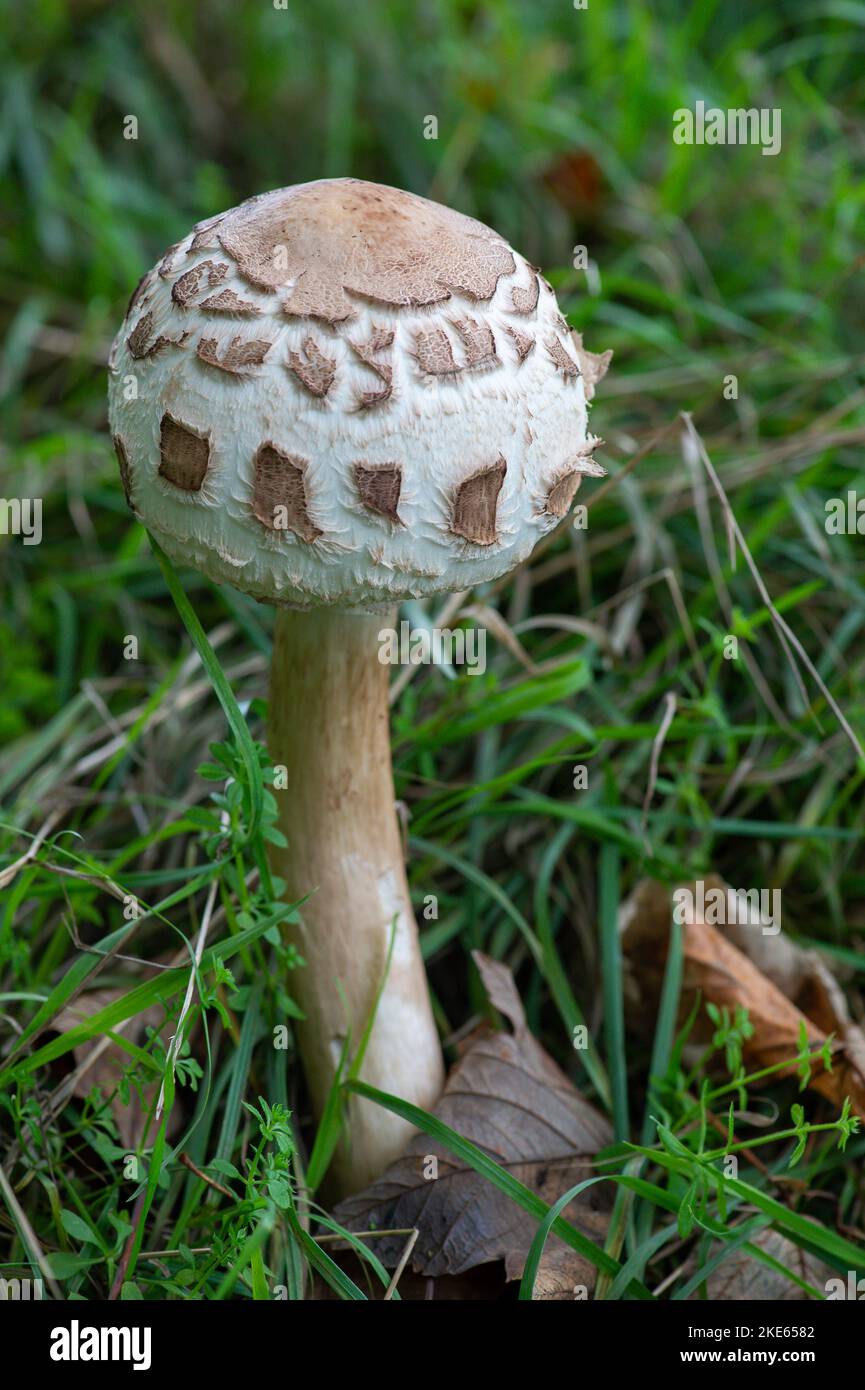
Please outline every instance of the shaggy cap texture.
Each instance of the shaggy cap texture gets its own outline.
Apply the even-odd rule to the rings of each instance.
[[[591,355],[569,328],[546,281],[496,233],[473,219],[412,194],[350,178],[303,184],[264,194],[196,227],[140,281],[110,355],[109,416],[128,503],[172,558],[263,600],[305,608],[329,605],[360,607],[472,586],[510,571],[569,510],[582,475],[604,473],[592,460],[586,405],[612,354]]]

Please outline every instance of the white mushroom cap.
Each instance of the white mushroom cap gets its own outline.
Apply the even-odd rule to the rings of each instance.
[[[109,414],[128,502],[171,557],[263,600],[305,608],[329,605],[364,607],[471,586],[509,572],[568,511],[582,474],[604,473],[592,460],[586,405],[612,354],[588,354],[559,311],[553,291],[533,267],[483,224],[415,195],[352,178],[302,184],[262,195],[198,226],[144,277],[133,297],[110,358]]]

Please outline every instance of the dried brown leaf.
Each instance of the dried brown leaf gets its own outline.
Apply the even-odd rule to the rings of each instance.
[[[681,1018],[691,1010],[696,993],[720,1007],[746,1009],[754,1031],[743,1047],[745,1062],[754,1069],[790,1062],[783,1074],[794,1074],[802,1024],[812,1051],[822,1048],[830,1032],[837,1032],[831,1073],[817,1060],[812,1062],[811,1087],[831,1101],[839,1110],[848,1094],[857,1113],[865,1117],[865,1072],[861,1068],[863,1049],[861,1036],[849,1020],[840,990],[825,968],[816,973],[789,955],[790,943],[780,936],[765,937],[758,928],[745,926],[717,928],[699,919],[683,925],[684,961]],[[628,965],[630,995],[635,1005],[632,1016],[636,1021],[654,1011],[665,964],[673,906],[671,892],[658,882],[644,880],[635,890],[622,912],[622,943]],[[789,989],[807,980],[810,989],[797,997],[814,1001],[817,1017],[797,1006],[766,972],[769,960]],[[751,955],[730,941],[734,931],[750,945]],[[840,1022],[838,1009],[842,1007],[850,1032]],[[706,881],[706,886],[724,886],[718,879]],[[703,1019],[702,1037],[711,1031]],[[696,897],[697,885],[688,885]],[[821,986],[815,994],[815,980]]]
[[[706,1289],[710,1301],[808,1301],[811,1296],[781,1272],[768,1267],[741,1247],[723,1261],[707,1279]],[[820,1292],[824,1292],[827,1279],[836,1272],[779,1233],[768,1229],[758,1233],[750,1243]],[[698,1300],[701,1291],[697,1290],[690,1297]]]
[[[592,1156],[612,1139],[607,1119],[586,1102],[531,1034],[509,969],[477,952],[473,955],[492,1003],[512,1023],[513,1034],[480,1029],[451,1073],[435,1113],[443,1122],[481,1148],[550,1204],[592,1172]],[[538,1222],[427,1135],[417,1134],[399,1160],[369,1189],[342,1202],[335,1217],[352,1231],[418,1227],[421,1232],[408,1267],[414,1274],[431,1278],[460,1275],[478,1266],[503,1261],[507,1280],[519,1279]],[[536,1283],[536,1297],[575,1298],[574,1287],[594,1288],[595,1267],[553,1236],[549,1238]],[[596,1186],[567,1208],[566,1218],[596,1242],[603,1241],[609,1201]],[[396,1267],[406,1239],[396,1235],[370,1243],[386,1267]]]
[[[118,1090],[121,1080],[132,1059],[119,1044],[99,1037],[73,1048],[76,1071],[71,1093],[82,1100],[96,1087],[104,1097],[111,1097],[111,1110],[118,1129],[121,1146],[130,1151],[136,1149],[145,1139],[145,1129],[159,1089],[158,1080],[143,1088],[141,1096],[134,1086],[130,1090],[128,1103],[124,1102]],[[102,988],[88,991],[59,1013],[53,1023],[52,1030],[63,1035],[124,996],[125,990],[118,988]],[[167,1044],[170,1031],[162,1006],[157,1004],[136,1015],[117,1030],[133,1044],[140,1046],[146,1038],[147,1028],[163,1028],[163,1041]]]

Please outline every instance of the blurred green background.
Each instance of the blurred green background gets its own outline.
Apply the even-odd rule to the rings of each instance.
[[[140,527],[126,510],[105,426],[105,358],[138,277],[194,222],[267,188],[346,173],[405,187],[488,221],[547,274],[591,351],[616,350],[590,417],[611,481],[587,486],[589,533],[564,532],[513,581],[478,596],[515,632],[542,675],[531,675],[503,643],[483,683],[421,671],[393,705],[397,788],[413,813],[412,891],[439,894],[442,918],[424,931],[424,948],[444,1034],[487,1008],[468,953],[478,946],[515,967],[533,1028],[585,1087],[644,1102],[648,1047],[622,1040],[609,1018],[622,1008],[621,981],[602,974],[598,933],[610,943],[617,903],[645,872],[669,880],[715,869],[737,883],[784,887],[785,929],[847,972],[854,1015],[860,1017],[865,905],[863,774],[865,536],[826,534],[825,500],[865,489],[863,206],[865,202],[865,3],[749,3],[538,0],[384,0],[380,3],[80,3],[4,1],[0,85],[0,495],[44,498],[42,545],[0,536],[0,608],[2,862],[9,864],[54,813],[83,874],[112,877],[153,900],[193,872],[208,789],[194,771],[224,727]],[[21,1022],[74,956],[68,923],[96,936],[117,926],[117,905],[88,880],[27,873],[0,915],[0,967]],[[265,694],[271,613],[190,573],[184,582],[241,701]],[[782,110],[782,151],[673,144],[673,113],[696,103]],[[185,902],[143,927],[136,950],[152,956],[197,928],[196,908]],[[755,565],[729,556],[726,515],[681,412],[688,412],[726,492]],[[828,1158],[819,1180],[841,1194],[826,1218],[861,1225],[861,1182]],[[603,1041],[587,1076],[568,1039],[582,1009]],[[790,622],[805,655],[786,651],[755,574]],[[653,768],[653,749],[668,693],[677,707]],[[525,946],[528,924],[544,935],[544,970]],[[260,1008],[282,1019],[285,1001],[271,981]],[[588,763],[591,790],[574,798],[571,768]],[[139,635],[139,662],[123,661],[123,634]],[[283,1097],[304,1113],[295,1072]],[[740,660],[723,655],[728,633],[739,636]],[[589,270],[573,268],[574,246],[586,247]],[[221,1118],[226,1155],[235,1131]]]
[[[44,637],[67,663],[64,689],[98,665],[94,633],[72,657],[64,585],[54,587],[77,498],[97,505],[79,542],[112,551],[120,541],[105,512],[127,531],[124,558],[135,552],[106,444],[102,364],[131,289],[148,266],[195,221],[264,189],[323,176],[351,174],[404,186],[489,221],[553,278],[572,321],[594,350],[615,347],[616,363],[597,408],[595,429],[624,451],[686,408],[746,447],[837,406],[857,384],[863,316],[862,251],[865,6],[841,0],[823,4],[595,3],[580,11],[564,0],[346,4],[196,3],[101,4],[37,0],[25,7],[3,0],[4,41],[0,65],[0,312],[4,337],[0,367],[0,477],[7,495],[43,495],[53,544],[44,550],[3,547],[7,590],[22,607],[14,641],[26,647]],[[765,106],[783,111],[783,152],[771,159],[755,147],[712,148],[672,143],[673,112],[700,99],[720,107]],[[54,692],[23,659],[5,673],[27,707],[0,716],[8,734],[49,713]],[[719,383],[732,371],[741,379],[739,402],[721,404]],[[586,246],[590,273],[572,269],[573,246]],[[845,483],[852,458],[836,455],[836,478]],[[97,605],[116,599],[110,586],[88,596]],[[645,485],[651,508],[664,474]],[[430,114],[438,121],[438,139],[425,139]],[[137,139],[127,139],[129,114],[137,120]],[[783,404],[761,415],[767,397]]]
[[[852,3],[744,5],[702,0],[694,4],[593,3],[579,11],[565,0],[341,4],[203,3],[101,4],[36,0],[27,6],[5,3],[2,67],[2,288],[8,336],[1,381],[6,435],[42,433],[51,421],[32,415],[64,401],[88,428],[91,381],[63,363],[30,359],[42,327],[64,328],[94,354],[112,332],[129,289],[163,249],[195,221],[265,188],[350,173],[410,188],[489,221],[526,254],[552,268],[570,265],[572,243],[584,242],[603,272],[603,297],[586,303],[584,280],[571,277],[578,318],[623,352],[652,350],[656,368],[677,360],[682,339],[694,353],[723,345],[732,357],[797,314],[802,338],[817,332],[837,352],[851,349],[861,301],[826,299],[861,252],[864,6]],[[784,149],[775,159],[752,147],[711,150],[672,144],[672,112],[699,99],[721,107],[781,107]],[[124,139],[125,115],[138,119],[138,139]],[[423,138],[428,113],[438,120],[438,139]]]

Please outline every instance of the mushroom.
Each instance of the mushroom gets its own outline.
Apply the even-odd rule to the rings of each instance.
[[[306,964],[292,980],[304,1017],[297,1030],[312,1102],[321,1114],[346,1037],[356,1049],[376,1007],[361,1074],[369,1084],[431,1109],[443,1084],[442,1061],[406,878],[389,752],[388,668],[379,657],[399,600],[470,588],[509,572],[566,515],[583,474],[598,474],[586,405],[610,358],[589,353],[564,321],[549,283],[495,232],[471,218],[407,192],[353,179],[333,179],[271,191],[198,225],[149,272],[136,290],[110,357],[110,421],[127,502],[171,558],[277,607],[271,678],[269,746],[273,763],[288,770],[279,823],[289,847],[272,849],[273,861],[292,901],[309,894],[294,932]],[[411,1132],[405,1121],[355,1097],[348,1105],[348,1141],[333,1159],[332,1186],[341,1193],[365,1186],[399,1155]]]

